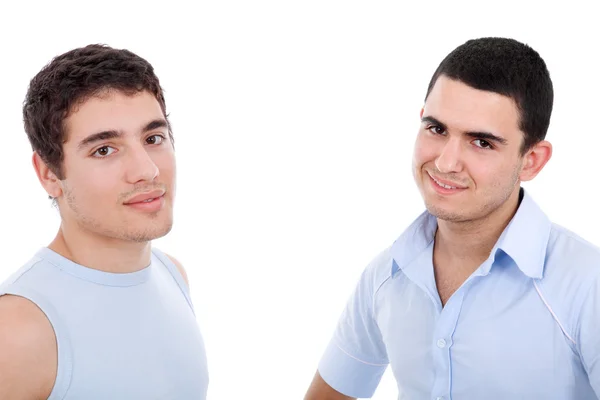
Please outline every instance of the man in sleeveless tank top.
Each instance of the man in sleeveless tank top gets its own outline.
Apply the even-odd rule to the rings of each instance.
[[[55,58],[31,80],[23,108],[25,130],[33,149],[32,164],[39,180],[60,213],[61,223],[56,237],[0,285],[0,399],[23,400],[39,399],[62,400],[205,399],[208,385],[207,363],[203,341],[196,319],[184,270],[180,263],[151,245],[151,240],[165,236],[172,228],[176,170],[173,141],[162,89],[151,65],[132,52],[101,45],[90,45],[70,51]]]

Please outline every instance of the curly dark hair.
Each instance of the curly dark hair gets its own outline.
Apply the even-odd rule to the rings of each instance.
[[[432,77],[427,90],[426,99],[433,88],[436,81],[441,75],[457,80],[477,89],[489,91],[510,97],[515,101],[520,113],[520,119],[519,126],[525,135],[520,153],[525,154],[531,147],[545,138],[549,126],[553,105],[553,87],[549,72],[544,61],[537,52],[527,45],[513,39],[492,37],[486,37],[467,41],[448,54],[438,67]]]
[[[146,90],[155,96],[167,120],[166,106],[162,88],[151,64],[144,59],[126,49],[116,49],[100,44],[92,44],[87,46],[69,51],[54,58],[31,80],[23,106],[24,127],[32,147],[55,175],[60,179],[64,179],[65,173],[62,166],[64,158],[63,145],[67,140],[64,121],[76,107],[91,97],[100,95],[107,90],[117,90],[130,95]],[[170,124],[168,130],[171,141],[173,140]]]

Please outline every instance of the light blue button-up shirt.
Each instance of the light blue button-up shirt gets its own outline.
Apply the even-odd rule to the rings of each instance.
[[[432,261],[434,236],[437,226],[436,218],[425,212],[387,249],[374,259],[364,272],[341,317],[333,338],[320,362],[319,371],[324,380],[337,391],[353,397],[367,398],[372,396],[386,368],[390,364],[398,386],[400,399],[491,400],[526,399],[597,400],[600,396],[600,249],[550,221],[525,192],[515,215],[498,240],[489,257],[452,296],[443,308],[437,291]]]

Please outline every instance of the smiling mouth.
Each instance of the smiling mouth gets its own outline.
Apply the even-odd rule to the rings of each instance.
[[[457,186],[450,185],[442,182],[435,178],[429,173],[427,171],[427,174],[434,183],[441,188],[449,190],[461,190],[466,189],[465,187]]]
[[[440,182],[434,178],[432,176],[432,179],[435,183],[441,187],[448,189],[458,189],[458,187],[457,187],[446,185]]]

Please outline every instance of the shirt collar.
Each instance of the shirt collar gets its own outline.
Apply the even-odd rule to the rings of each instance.
[[[492,252],[493,255],[500,249],[510,256],[521,271],[530,278],[541,279],[543,276],[546,252],[549,239],[552,227],[552,223],[527,192],[522,189],[524,193],[521,203],[515,215],[500,237]]]
[[[499,250],[510,256],[522,273],[531,278],[541,279],[543,275],[545,256],[552,225],[548,218],[525,190],[521,188],[522,194],[522,199],[516,213],[501,235],[490,254],[490,258],[494,258]],[[421,214],[393,244],[391,248],[391,253],[394,261],[390,272],[393,276],[398,270],[407,268],[432,242],[437,228],[437,219],[426,211]]]

